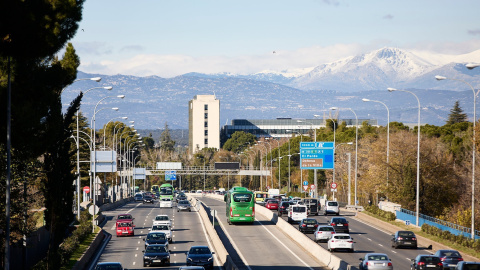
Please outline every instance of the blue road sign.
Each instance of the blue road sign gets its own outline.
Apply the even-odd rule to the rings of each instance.
[[[165,179],[166,181],[170,181],[177,180],[176,177],[176,171],[172,170],[173,171],[165,171]]]
[[[306,186],[310,185],[309,184],[309,182],[307,181],[303,181],[303,185]]]
[[[302,142],[300,145],[300,155],[301,169],[334,169],[334,142]]]

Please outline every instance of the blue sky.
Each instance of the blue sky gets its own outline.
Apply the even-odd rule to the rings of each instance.
[[[89,73],[171,77],[190,72],[212,73],[225,72],[248,74],[263,71],[308,68],[384,47],[396,47],[407,50],[423,50],[447,54],[461,54],[480,49],[480,0],[404,0],[400,1],[386,0],[300,0],[296,1],[270,0],[215,1],[195,0],[87,0],[84,5],[83,18],[76,36],[71,40],[81,59],[80,70]]]

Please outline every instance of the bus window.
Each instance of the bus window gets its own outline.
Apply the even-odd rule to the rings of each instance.
[[[251,202],[252,196],[252,194],[248,194],[236,193],[237,194],[233,194],[233,198],[234,202]]]

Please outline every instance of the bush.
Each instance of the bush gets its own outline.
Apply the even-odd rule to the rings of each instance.
[[[464,247],[473,249],[477,252],[480,252],[480,240],[474,240],[463,235],[455,235],[447,231],[442,230],[434,226],[429,225],[427,224],[423,224],[421,228],[422,231],[430,235],[436,236],[442,239],[450,241],[453,243],[464,246]]]
[[[394,213],[387,211],[382,210],[376,206],[374,205],[370,205],[372,206],[366,206],[364,209],[368,212],[387,220],[388,221],[393,221],[397,218],[396,217],[395,213]]]

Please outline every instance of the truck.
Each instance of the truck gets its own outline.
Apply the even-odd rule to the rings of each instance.
[[[280,190],[278,189],[269,189],[268,192],[268,196],[269,198],[273,198],[275,196],[279,196],[280,194]]]

